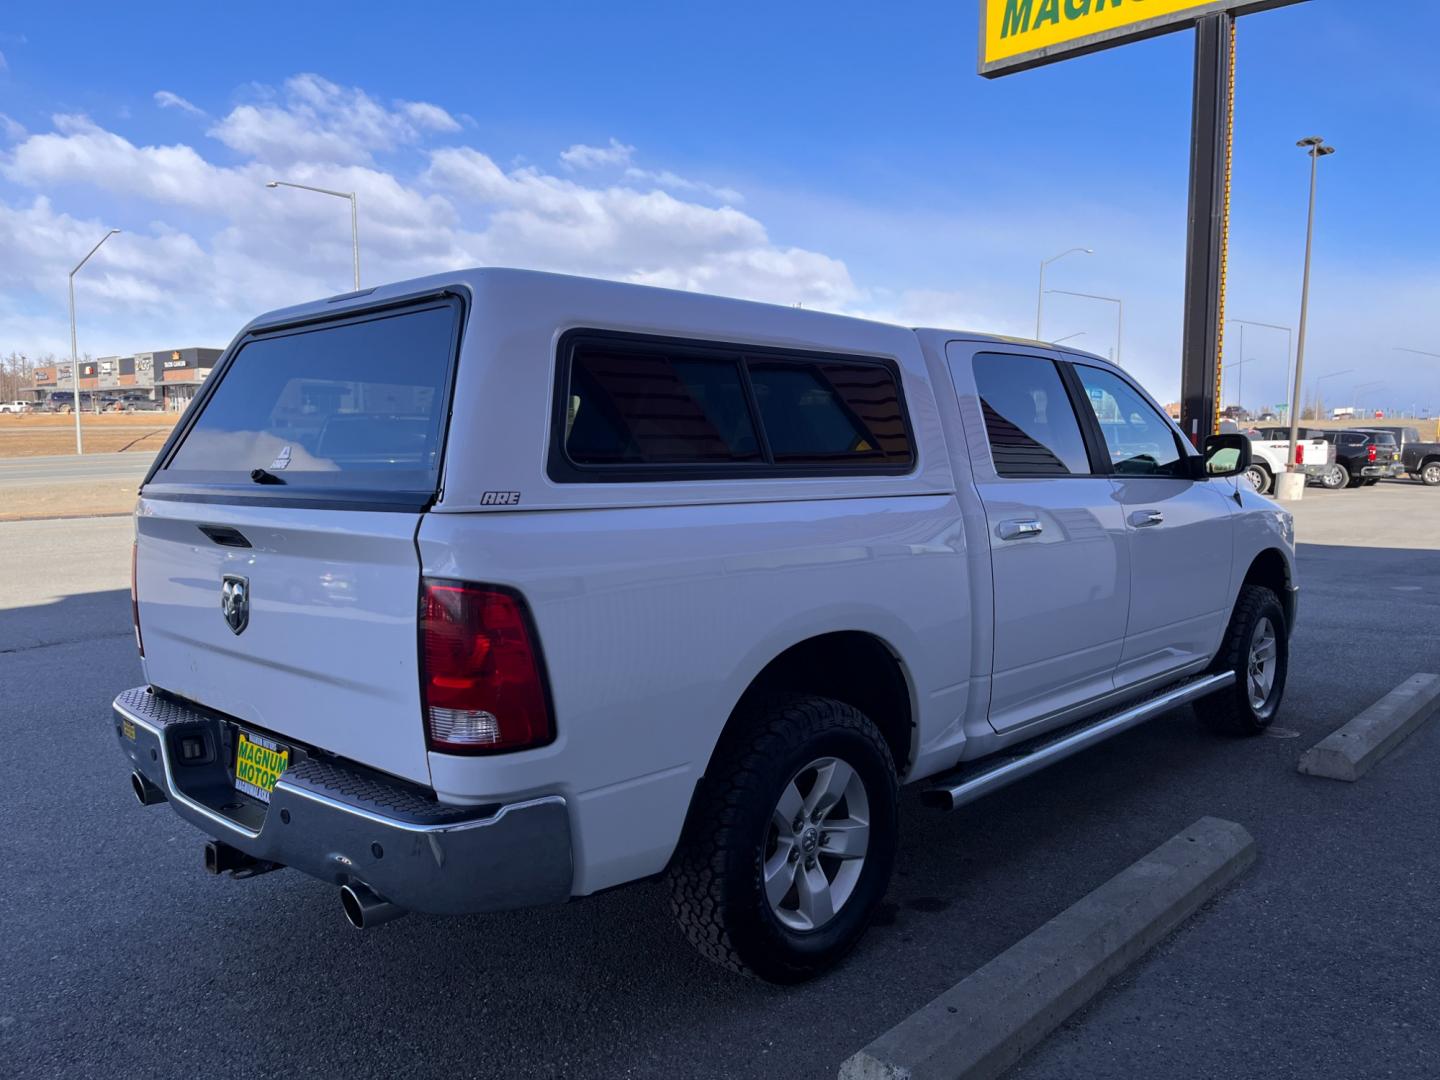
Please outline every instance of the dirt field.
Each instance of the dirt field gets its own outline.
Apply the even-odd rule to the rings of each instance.
[[[165,412],[154,413],[82,415],[81,424],[86,453],[140,451],[155,454],[181,414]],[[74,453],[74,415],[59,414],[17,415],[0,413],[0,458],[11,458]]]
[[[77,518],[132,513],[136,503],[138,481],[105,480],[54,484],[8,486],[0,496],[0,521],[12,521],[39,518]]]

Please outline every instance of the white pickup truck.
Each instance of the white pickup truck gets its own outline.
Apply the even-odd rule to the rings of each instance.
[[[1265,438],[1268,432],[1249,431],[1252,459],[1244,477],[1259,494],[1268,495],[1274,493],[1276,477],[1289,471],[1290,445],[1288,433],[1278,438]],[[1348,477],[1337,464],[1335,446],[1321,438],[1300,439],[1297,443],[1298,468],[1303,471],[1308,482],[1314,482],[1328,488],[1336,489],[1344,487]]]
[[[664,873],[683,932],[713,961],[777,982],[803,980],[834,963],[858,940],[887,889],[897,848],[899,786],[923,782],[926,801],[954,808],[1188,702],[1220,731],[1256,735],[1273,722],[1283,694],[1296,599],[1292,517],[1239,481],[1250,457],[1243,435],[1213,436],[1202,456],[1124,371],[1085,353],[969,332],[903,328],[795,309],[547,274],[485,268],[391,285],[263,315],[236,337],[146,476],[135,515],[133,610],[145,681],[114,700],[114,729],[141,804],[164,803],[209,835],[207,868],[243,876],[288,866],[335,886],[350,922],[366,928],[409,911],[454,915],[557,902]]]

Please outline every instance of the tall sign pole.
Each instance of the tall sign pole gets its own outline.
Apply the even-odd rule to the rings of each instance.
[[[1196,26],[1196,41],[1181,383],[1181,428],[1197,447],[1216,430],[1222,355],[1233,123],[1235,23],[1229,12],[1203,17]]]
[[[1192,140],[1181,383],[1182,427],[1198,447],[1215,430],[1222,354],[1234,101],[1235,21],[1238,17],[1305,2],[1301,0],[1149,0],[1145,3],[1097,0],[980,0],[979,73],[989,79],[1193,27],[1196,33]]]

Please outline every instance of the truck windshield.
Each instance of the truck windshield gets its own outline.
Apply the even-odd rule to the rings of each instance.
[[[451,373],[454,362],[458,304],[443,300],[426,306],[257,337],[246,342],[219,375],[220,381],[156,480],[187,484],[284,484],[289,491],[312,489],[402,492],[435,491]]]

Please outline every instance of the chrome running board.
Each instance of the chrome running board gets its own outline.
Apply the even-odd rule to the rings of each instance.
[[[1230,671],[1197,678],[1120,710],[1087,719],[989,757],[963,763],[954,771],[936,778],[921,796],[926,804],[952,810],[969,803],[1173,709],[1233,685],[1236,675]]]

